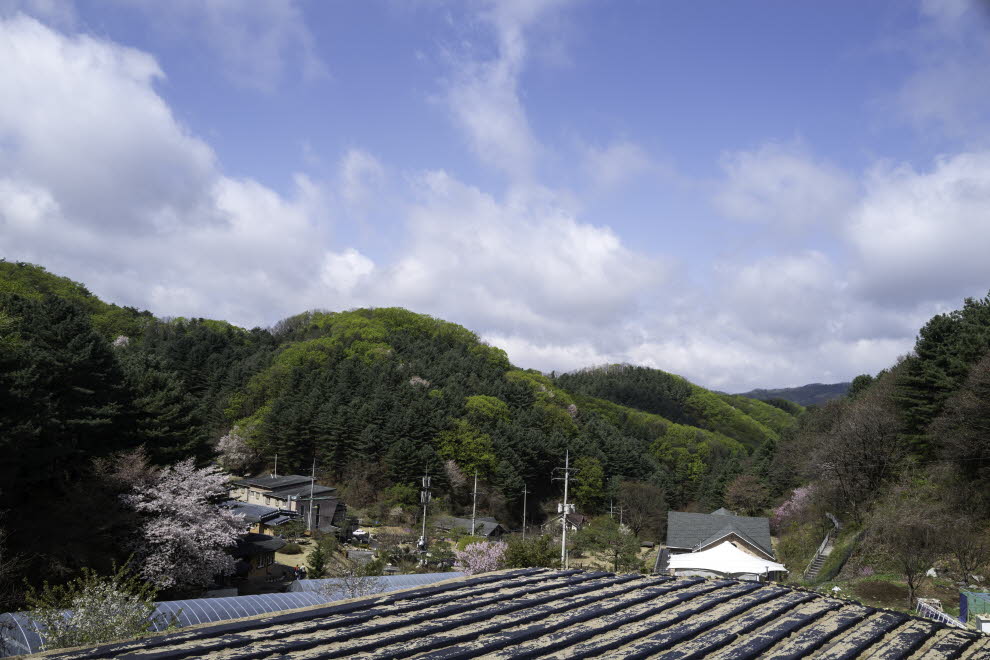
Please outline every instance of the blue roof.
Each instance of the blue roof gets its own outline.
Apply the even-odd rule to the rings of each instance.
[[[164,601],[157,604],[152,630],[157,631],[164,629],[174,614],[178,627],[222,621],[322,604],[351,597],[346,591],[323,588],[335,580],[300,580],[292,583],[289,592],[242,596]],[[26,612],[0,613],[0,657],[40,652],[44,641]],[[459,572],[384,576],[367,580],[378,580],[375,591],[383,593],[411,587],[427,585],[440,581],[465,576]]]
[[[318,592],[301,591],[290,593],[277,593],[219,598],[191,599],[159,602],[154,616],[153,631],[164,630],[174,615],[179,627],[240,618],[327,603],[333,600]],[[26,612],[0,614],[0,657],[36,653],[42,650],[43,639],[32,620]]]

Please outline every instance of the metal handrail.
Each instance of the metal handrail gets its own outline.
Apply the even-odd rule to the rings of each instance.
[[[932,619],[951,626],[966,629],[968,629],[968,626],[945,612],[937,609],[931,605],[919,599],[916,603],[916,610],[918,614],[927,618]]]
[[[833,525],[833,529],[829,530],[802,575],[806,577],[811,569],[813,564],[824,551],[828,543],[832,537],[840,528],[840,524],[833,514],[827,513],[825,514]]]

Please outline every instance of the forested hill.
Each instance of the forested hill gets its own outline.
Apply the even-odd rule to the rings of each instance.
[[[43,491],[56,502],[91,476],[91,459],[144,445],[153,461],[167,464],[191,455],[204,462],[219,458],[236,470],[268,469],[277,453],[280,472],[308,472],[315,458],[321,480],[338,486],[349,501],[361,507],[388,497],[392,505],[415,507],[417,477],[428,469],[433,474],[437,503],[456,513],[467,504],[466,476],[478,470],[488,512],[515,523],[521,516],[522,490],[528,487],[531,519],[539,519],[541,503],[558,495],[550,476],[569,448],[575,467],[577,504],[589,514],[602,510],[623,480],[643,482],[663,491],[675,508],[696,501],[709,509],[721,506],[725,485],[738,473],[768,459],[781,432],[794,418],[776,408],[747,399],[715,394],[663,372],[622,367],[552,378],[513,367],[502,350],[482,343],[475,334],[460,326],[398,308],[302,313],[266,329],[245,330],[221,321],[161,318],[100,302],[82,286],[26,264],[0,263],[0,397],[1,490],[9,492]],[[37,538],[46,535],[45,504],[39,503],[29,520],[12,511],[8,523],[31,527]],[[617,377],[637,376],[615,388]],[[666,386],[668,398],[655,396]]]
[[[827,384],[817,383],[791,388],[763,389],[756,389],[737,395],[745,397],[766,401],[782,400],[792,402],[803,406],[820,405],[832,400],[840,398],[846,395],[852,385],[850,381],[841,383]]]

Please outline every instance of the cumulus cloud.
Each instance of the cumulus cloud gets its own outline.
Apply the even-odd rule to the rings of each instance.
[[[297,177],[292,198],[286,198],[252,180],[231,179],[219,172],[213,150],[181,125],[152,86],[163,75],[155,60],[144,53],[84,35],[67,37],[29,18],[21,16],[0,22],[0,59],[9,65],[0,70],[0,99],[20,99],[19,103],[0,103],[0,190],[0,249],[6,257],[34,261],[88,283],[95,291],[115,301],[153,308],[158,314],[218,316],[249,325],[265,322],[268,314],[287,314],[325,300],[324,292],[314,289],[315,272],[324,257],[325,229],[317,220],[327,213],[321,188],[305,177]]]
[[[422,176],[415,186],[419,201],[409,212],[409,241],[380,287],[413,308],[429,308],[470,318],[492,331],[520,330],[562,338],[575,335],[575,328],[604,323],[635,311],[641,294],[663,278],[663,266],[628,249],[611,229],[580,222],[565,209],[555,205],[543,195],[515,195],[502,201],[445,173],[435,171]]]
[[[849,176],[837,167],[813,158],[799,147],[770,142],[754,150],[723,153],[721,165],[726,177],[716,192],[715,203],[717,208],[728,217],[794,229],[839,221],[855,197],[855,185]]]
[[[854,212],[845,234],[860,262],[855,276],[858,288],[875,300],[895,304],[905,301],[960,299],[966,295],[982,295],[990,285],[990,263],[985,250],[990,243],[990,221],[986,218],[990,204],[990,151],[938,158],[930,170],[919,172],[907,165],[877,167],[867,179],[867,194]]]

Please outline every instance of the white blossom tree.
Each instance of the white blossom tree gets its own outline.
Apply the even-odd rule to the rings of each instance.
[[[239,427],[234,427],[218,441],[216,449],[218,453],[218,461],[224,468],[236,474],[242,474],[254,466],[259,460],[258,452],[248,444]]]
[[[161,470],[152,482],[135,486],[133,493],[124,496],[126,502],[146,518],[136,549],[141,565],[141,575],[159,589],[209,586],[215,576],[232,574],[235,560],[225,550],[235,544],[246,528],[242,517],[220,506],[227,497],[227,476],[215,467],[197,469],[190,459]]]

